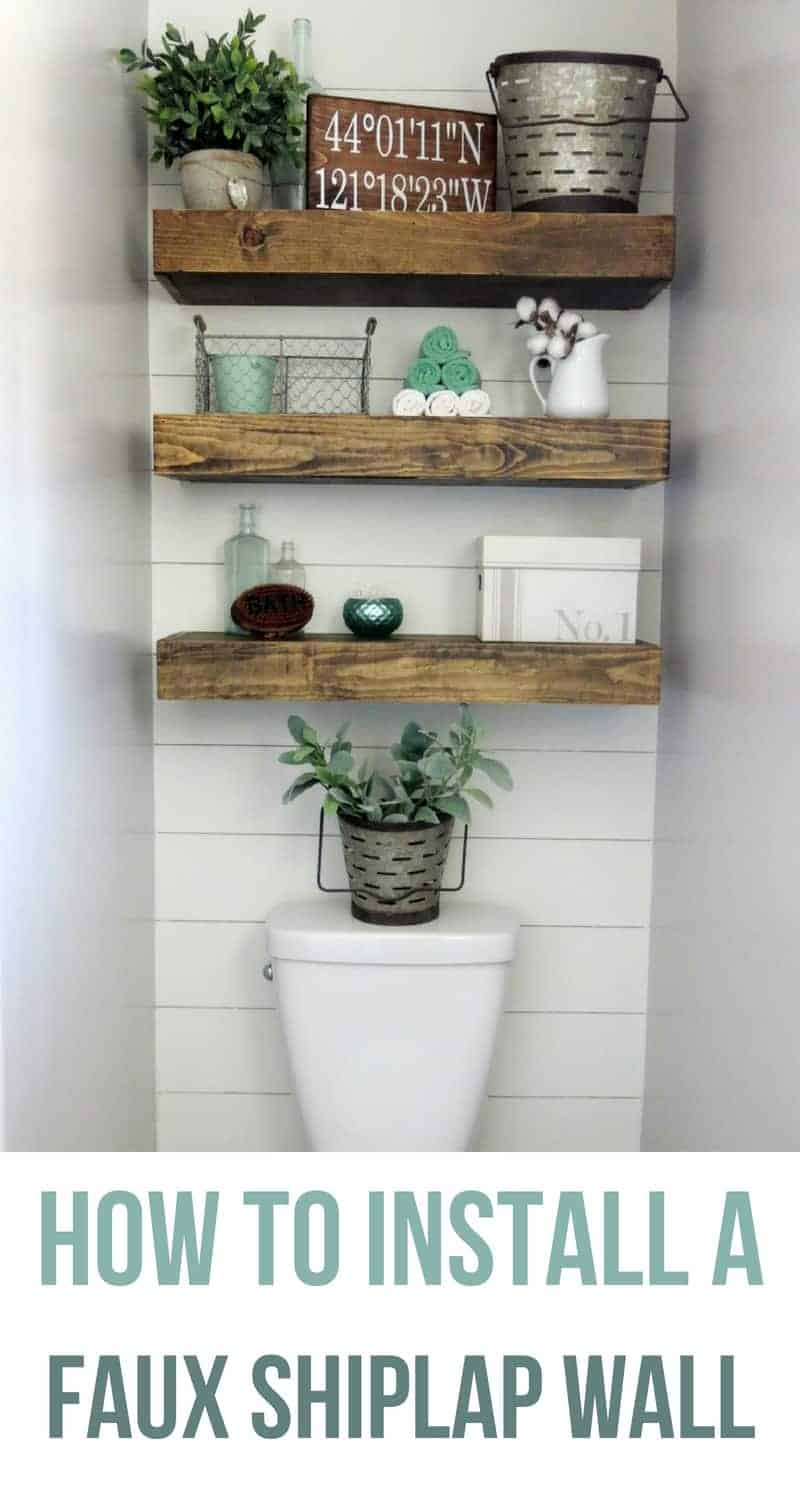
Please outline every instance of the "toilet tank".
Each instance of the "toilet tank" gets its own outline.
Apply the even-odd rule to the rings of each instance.
[[[517,944],[518,918],[506,909],[460,901],[443,904],[439,920],[423,927],[374,927],[353,919],[347,899],[325,899],[279,906],[267,921],[267,943],[298,1100],[313,1150],[466,1150],[484,1094],[505,987]]]

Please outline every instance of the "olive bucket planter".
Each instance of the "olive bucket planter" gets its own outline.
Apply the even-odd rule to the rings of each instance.
[[[377,925],[418,925],[438,919],[443,878],[454,826],[454,818],[443,813],[438,824],[413,823],[401,825],[363,821],[339,810],[338,817],[353,917],[364,922]],[[322,867],[324,816],[320,814],[317,880],[318,888],[328,894],[339,890],[322,884]],[[467,836],[465,829],[460,884],[447,890],[459,891],[463,888],[466,864]]]

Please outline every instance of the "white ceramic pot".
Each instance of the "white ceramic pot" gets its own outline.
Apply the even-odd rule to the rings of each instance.
[[[254,210],[262,206],[265,194],[265,169],[260,161],[250,154],[222,149],[208,149],[190,153],[179,160],[180,180],[186,209],[219,210],[231,209]]]

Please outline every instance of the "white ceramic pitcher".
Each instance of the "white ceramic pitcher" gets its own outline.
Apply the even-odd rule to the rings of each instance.
[[[541,404],[544,415],[556,418],[606,418],[609,413],[609,389],[603,363],[604,347],[610,337],[609,333],[599,333],[576,343],[568,356],[560,361],[545,354],[532,358],[529,367],[530,380]],[[540,358],[547,361],[551,367],[551,380],[548,397],[544,395],[536,379],[536,366]]]

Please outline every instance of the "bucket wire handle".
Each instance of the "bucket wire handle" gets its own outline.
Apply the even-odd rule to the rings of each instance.
[[[666,83],[681,114],[670,116],[661,116],[651,115],[638,117],[627,115],[612,117],[606,120],[589,120],[582,118],[549,116],[524,122],[529,125],[572,125],[590,128],[604,128],[615,125],[633,123],[649,124],[654,123],[683,123],[689,120],[691,114],[678,94],[671,77],[662,69],[657,81]],[[501,118],[500,107],[495,85],[494,65],[490,65],[485,74],[497,115]]]
[[[323,805],[320,811],[318,838],[317,869],[316,878],[318,890],[327,894],[350,894],[350,886],[343,888],[331,888],[324,885],[322,879],[322,871],[325,810]],[[458,893],[464,888],[466,873],[468,838],[468,827],[465,823],[463,841],[460,879],[459,884],[452,887],[441,886],[442,893]]]

